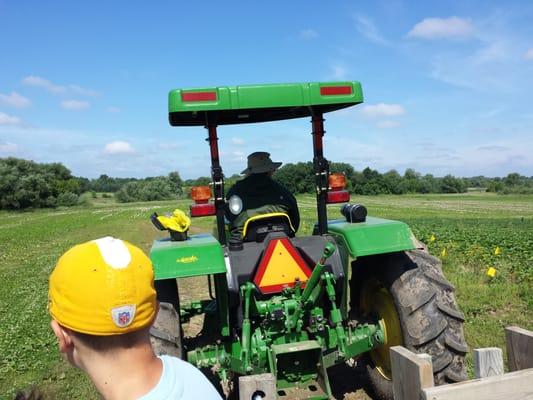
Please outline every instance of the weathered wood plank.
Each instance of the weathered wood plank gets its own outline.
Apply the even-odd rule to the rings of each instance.
[[[508,364],[510,372],[528,368],[533,368],[533,332],[514,326],[505,328],[507,353],[508,355]]]
[[[425,353],[416,353],[417,356],[432,363],[432,358],[429,354]]]
[[[504,399],[515,400],[533,400],[533,369],[528,369],[502,375],[462,382],[459,383],[423,389],[421,399],[426,400],[500,400]]]
[[[239,400],[254,400],[254,394],[258,393],[261,395],[263,400],[273,400],[277,399],[276,382],[274,375],[270,373],[261,374],[244,376],[239,377]]]
[[[408,350],[401,346],[393,346],[390,350],[393,385],[393,394],[395,400],[418,400],[422,388],[433,387],[433,374],[431,362],[426,358],[420,357],[416,354]]]
[[[501,349],[496,347],[489,348],[475,349],[473,354],[474,368],[474,372],[475,378],[483,378],[491,376],[502,375],[504,372],[503,353]]]

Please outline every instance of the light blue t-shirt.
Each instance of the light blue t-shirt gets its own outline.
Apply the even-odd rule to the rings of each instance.
[[[140,400],[221,400],[221,397],[209,380],[204,376],[202,372],[190,364],[175,357],[164,355],[160,356],[163,366],[162,375],[157,385],[148,393],[137,400]]]

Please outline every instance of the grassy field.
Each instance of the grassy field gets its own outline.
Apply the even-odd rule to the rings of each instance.
[[[46,310],[48,277],[58,257],[74,244],[107,235],[123,238],[148,250],[153,239],[161,234],[151,226],[148,216],[154,211],[160,213],[186,206],[187,201],[142,203],[119,205],[110,200],[99,200],[91,206],[17,213],[0,212],[0,399],[12,399],[17,390],[37,386],[51,399],[98,399],[87,378],[64,363],[57,351],[55,341],[49,328],[49,318]],[[504,347],[503,327],[513,324],[533,330],[533,196],[502,196],[480,193],[462,195],[422,195],[359,197],[354,200],[366,205],[371,215],[403,220],[409,224],[419,239],[429,244],[431,252],[442,257],[444,272],[456,287],[459,304],[466,315],[466,338],[471,348],[494,346]],[[302,217],[301,234],[309,233],[314,223],[314,199],[308,195],[299,198]],[[211,218],[192,221],[196,228],[211,229]],[[491,279],[485,273],[490,265],[497,269],[497,276]],[[338,207],[331,207],[330,218],[338,216]],[[502,250],[501,254],[495,255],[496,246]]]

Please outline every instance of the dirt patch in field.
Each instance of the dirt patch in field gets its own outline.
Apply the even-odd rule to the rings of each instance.
[[[357,365],[351,366],[344,364],[335,366],[329,369],[329,373],[330,381],[335,398],[341,400],[372,400],[367,389],[368,384],[366,380],[363,368]],[[208,299],[209,294],[206,276],[178,279],[178,285],[181,305],[190,301]],[[184,335],[186,342],[192,347],[203,344],[207,344],[208,338],[205,332],[202,331],[204,323],[204,316],[195,316],[187,323],[183,325]]]

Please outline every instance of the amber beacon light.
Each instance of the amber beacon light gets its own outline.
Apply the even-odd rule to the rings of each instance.
[[[349,191],[345,190],[346,186],[346,178],[344,174],[340,173],[333,173],[329,175],[328,180],[329,190],[327,194],[327,203],[332,204],[349,202],[350,196]]]
[[[190,213],[191,217],[211,216],[216,214],[215,204],[209,201],[211,197],[211,188],[208,186],[197,186],[191,188],[191,197],[194,202],[190,207]]]

